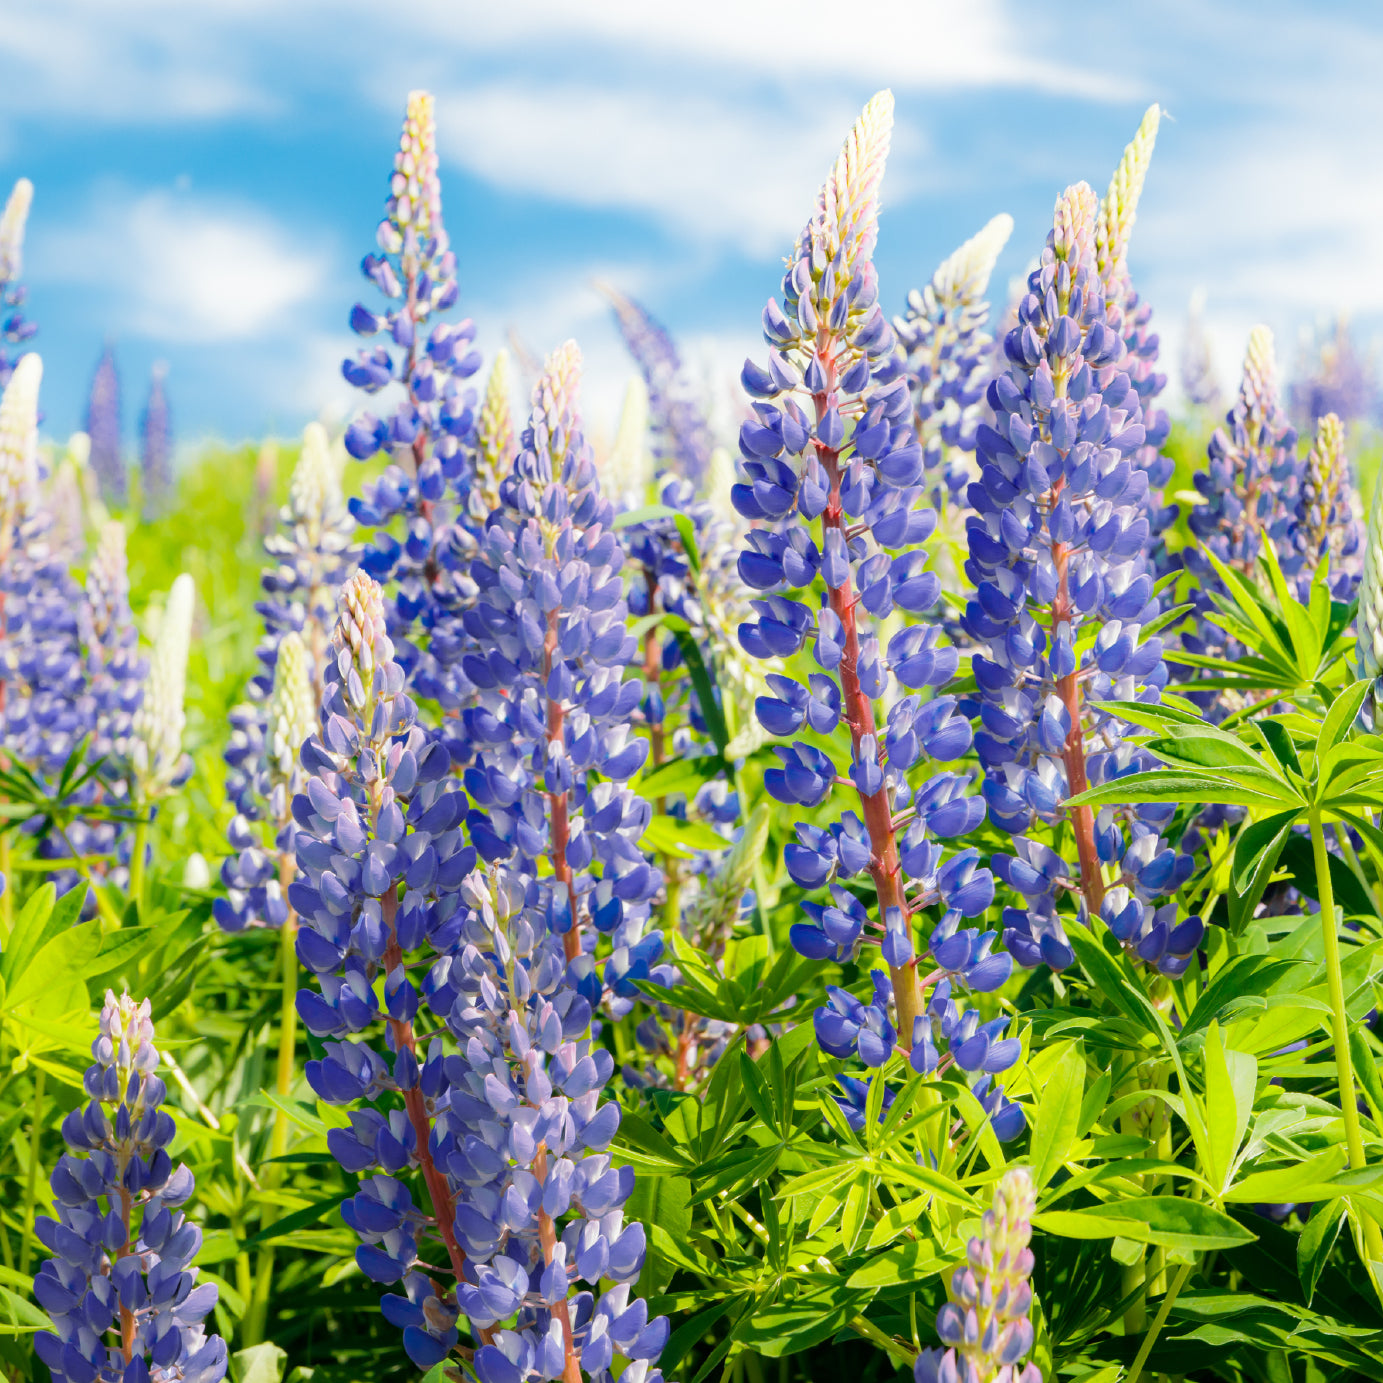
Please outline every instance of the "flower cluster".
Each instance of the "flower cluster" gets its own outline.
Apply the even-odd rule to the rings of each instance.
[[[989,305],[985,296],[994,265],[1013,229],[1012,217],[1002,212],[943,261],[924,290],[909,293],[906,313],[894,321],[898,340],[907,357],[907,373],[913,401],[915,427],[928,471],[937,472],[930,499],[937,510],[963,503],[963,489],[972,478],[976,431],[990,371],[992,338],[984,329],[989,319]]]
[[[1220,406],[1222,390],[1216,370],[1210,341],[1203,320],[1205,295],[1203,290],[1198,289],[1192,294],[1188,307],[1180,355],[1180,382],[1183,396],[1192,407],[1214,410]]]
[[[302,991],[298,1008],[309,1030],[325,1041],[325,1056],[307,1065],[308,1081],[323,1099],[338,1104],[374,1101],[351,1112],[351,1127],[330,1133],[331,1150],[345,1168],[366,1177],[342,1214],[360,1234],[359,1265],[376,1282],[402,1282],[406,1295],[385,1297],[384,1314],[402,1329],[408,1355],[424,1369],[444,1358],[456,1342],[458,1314],[465,1312],[482,1342],[473,1363],[486,1382],[560,1378],[569,1364],[604,1379],[616,1350],[635,1361],[625,1375],[642,1381],[668,1330],[627,1293],[644,1257],[643,1228],[624,1225],[620,1211],[633,1177],[612,1168],[604,1151],[618,1126],[618,1107],[598,1103],[612,1061],[588,1040],[591,1004],[571,986],[562,940],[551,928],[551,888],[532,875],[497,866],[479,871],[457,828],[465,805],[442,746],[422,735],[387,633],[382,592],[363,572],[343,589],[320,733],[303,747],[307,789],[293,800],[300,876],[287,893],[302,922],[297,953],[318,978],[319,992]],[[419,1260],[429,1221],[398,1178],[409,1168],[421,1169],[434,1225],[455,1275],[454,1289],[440,1287]],[[455,1039],[460,1055],[449,1055],[439,1034],[421,1051],[413,1024],[424,1002]],[[576,1279],[617,1282],[599,1298],[568,1292]],[[372,1046],[369,1033],[383,1022],[385,1051]]]
[[[667,470],[698,485],[706,476],[714,443],[708,419],[692,393],[678,349],[665,328],[639,303],[604,284],[602,289],[611,302],[617,324],[646,385],[656,471]]]
[[[507,351],[500,349],[495,355],[476,422],[474,472],[467,498],[467,510],[471,523],[477,528],[482,527],[489,514],[500,507],[500,485],[512,466],[517,449],[511,406],[510,358]]]
[[[165,388],[167,368],[163,362],[157,362],[152,369],[148,396],[140,421],[141,495],[143,512],[147,519],[157,516],[167,503],[172,483],[172,421]]]
[[[1339,417],[1331,412],[1318,419],[1314,441],[1304,465],[1296,514],[1295,538],[1303,559],[1302,579],[1306,581],[1322,562],[1329,562],[1330,586],[1337,599],[1348,601],[1357,585],[1362,534],[1354,512],[1354,489],[1348,459],[1344,450],[1344,429]]]
[[[1264,540],[1270,541],[1285,572],[1300,565],[1292,531],[1300,485],[1300,465],[1296,456],[1297,435],[1280,406],[1272,334],[1261,325],[1250,333],[1238,399],[1208,443],[1208,469],[1195,475],[1195,486],[1205,501],[1190,510],[1189,527],[1200,543],[1224,563],[1244,573],[1252,573]],[[1204,590],[1220,589],[1217,575],[1200,551],[1190,549],[1185,562]],[[1207,595],[1200,597],[1206,609],[1212,608]]]
[[[37,333],[37,325],[25,319],[23,311],[27,293],[21,282],[24,236],[34,188],[29,178],[20,178],[16,182],[0,216],[0,313],[4,314],[0,321],[0,389],[7,385],[17,362],[17,357],[12,359],[6,347],[22,345]]]
[[[623,675],[635,652],[621,576],[623,553],[581,427],[578,400],[580,353],[571,341],[551,355],[533,392],[531,414],[513,470],[501,487],[502,506],[488,521],[472,571],[479,597],[465,618],[477,648],[463,658],[463,672],[479,691],[461,719],[476,758],[465,774],[465,788],[476,808],[467,819],[472,841],[486,862],[515,860],[525,873],[544,855],[551,868],[542,885],[550,928],[561,935],[588,999],[596,1003],[603,982],[617,1013],[628,1011],[637,993],[633,981],[650,978],[663,946],[659,932],[647,930],[649,908],[663,881],[638,846],[651,815],[648,804],[624,785],[644,764],[650,745],[629,732],[642,687]],[[598,980],[592,959],[598,932],[609,936],[612,951]]]
[[[474,550],[468,505],[473,482],[471,450],[476,426],[475,393],[465,382],[480,368],[481,354],[472,348],[475,323],[434,321],[457,301],[456,262],[443,224],[432,96],[420,90],[410,95],[384,216],[377,233],[379,253],[365,256],[361,270],[389,302],[383,313],[356,304],[349,321],[360,336],[387,340],[344,362],[346,380],[373,396],[397,384],[399,399],[387,417],[364,412],[346,429],[345,448],[361,461],[387,449],[394,460],[350,507],[358,524],[376,530],[360,561],[365,571],[391,588],[390,627],[400,658],[419,692],[455,710],[469,689],[457,678],[458,616],[473,596],[466,570]],[[408,640],[416,625],[421,629],[419,646]]]
[[[68,1149],[58,1160],[50,1179],[56,1218],[39,1216],[34,1232],[54,1256],[43,1263],[34,1281],[34,1297],[53,1320],[53,1329],[35,1335],[34,1349],[58,1383],[217,1383],[227,1372],[227,1348],[220,1336],[207,1335],[202,1323],[217,1302],[216,1286],[196,1283],[197,1270],[190,1266],[201,1248],[202,1232],[180,1212],[194,1190],[193,1174],[183,1165],[174,1168],[167,1149],[176,1131],[172,1118],[160,1106],[165,1098],[148,999],[139,1004],[108,990],[84,1083],[90,1103],[67,1114],[61,1130]]]
[[[883,92],[867,105],[821,194],[783,280],[783,306],[771,300],[763,315],[770,346],[768,369],[747,361],[741,378],[756,404],[740,435],[744,480],[732,493],[738,512],[760,525],[748,532],[738,571],[761,595],[739,633],[741,644],[756,656],[790,657],[808,645],[819,669],[803,681],[775,673],[755,712],[769,734],[830,736],[844,720],[853,747],[848,775],[861,807],[827,828],[802,824],[784,859],[793,880],[809,890],[830,884],[831,902],[807,904],[810,921],[792,928],[793,945],[806,957],[842,959],[856,952],[867,926],[877,931],[890,974],[868,1006],[842,994],[818,1014],[818,1033],[828,1051],[876,1065],[897,1042],[919,1043],[927,1027],[910,919],[924,909],[939,909],[930,945],[960,975],[990,976],[984,964],[992,938],[959,923],[987,910],[994,884],[972,849],[946,857],[941,842],[975,828],[984,812],[965,777],[936,771],[932,764],[958,759],[971,748],[972,730],[952,697],[923,698],[915,693],[946,683],[958,667],[956,650],[938,645],[935,627],[904,625],[882,649],[877,630],[895,609],[921,614],[937,603],[940,585],[919,545],[932,533],[936,515],[922,504],[923,456],[912,427],[913,403],[893,334],[882,314],[871,254],[876,235],[878,190],[892,122],[892,97]],[[765,787],[777,800],[810,808],[822,805],[841,776],[830,756],[807,739],[774,748],[781,765],[765,773]],[[878,916],[872,919],[842,881],[867,871],[877,891]],[[893,695],[886,728],[875,725],[874,708],[896,682],[914,694]],[[784,593],[816,584],[824,586],[819,610]],[[907,777],[922,765],[917,789]]]
[[[101,499],[111,507],[121,508],[127,500],[128,482],[123,452],[120,384],[113,346],[107,344],[98,360],[89,391],[86,414],[85,429],[90,441],[90,463],[98,481]]]
[[[184,572],[175,579],[164,605],[139,706],[132,717],[130,761],[136,795],[141,803],[149,804],[180,786],[192,771],[191,759],[183,750],[186,679],[195,604],[195,588],[192,576]]]
[[[982,1234],[969,1240],[966,1263],[954,1269],[948,1287],[948,1301],[938,1311],[936,1329],[945,1349],[927,1348],[917,1359],[914,1369],[915,1383],[1043,1383],[1037,1364],[1021,1362],[1033,1346],[1034,1333],[1029,1313],[1033,1299],[1029,1281],[1035,1262],[1029,1243],[1036,1198],[1030,1174],[1022,1167],[1008,1171],[995,1188],[992,1208],[984,1214]]]
[[[1149,473],[1136,459],[1146,440],[1139,396],[1123,365],[1127,352],[1117,313],[1111,315],[1095,258],[1096,202],[1084,183],[1069,188],[1057,202],[1054,227],[1004,346],[1010,367],[989,385],[995,425],[980,428],[981,479],[970,487],[969,574],[976,591],[964,614],[967,632],[983,648],[973,658],[980,729],[975,742],[985,773],[984,793],[992,823],[1016,836],[1016,855],[994,857],[994,869],[1019,896],[1004,914],[1006,946],[1023,965],[1065,966],[1073,958],[1055,907],[1061,891],[1078,886],[1082,907],[1098,912],[1105,899],[1104,867],[1125,857],[1124,835],[1112,812],[1097,821],[1088,807],[1066,808],[1065,799],[1144,766],[1123,742],[1123,727],[1098,708],[1105,699],[1156,699],[1167,678],[1160,639],[1143,637],[1143,627],[1160,609],[1142,559],[1151,533],[1146,508]],[[1037,820],[1051,824],[1070,819],[1080,860],[1078,872],[1027,834]],[[1163,857],[1155,833],[1172,809],[1149,807],[1130,815],[1131,849]]]
[[[1326,331],[1303,341],[1295,376],[1288,388],[1288,400],[1293,414],[1305,426],[1312,426],[1332,412],[1346,424],[1361,421],[1376,421],[1380,402],[1375,359],[1361,356],[1345,318],[1335,318]]]

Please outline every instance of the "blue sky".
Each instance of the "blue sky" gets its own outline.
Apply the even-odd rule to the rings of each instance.
[[[0,174],[36,182],[24,267],[46,366],[44,409],[54,435],[79,425],[89,377],[104,338],[116,340],[131,434],[152,361],[163,358],[182,439],[290,434],[311,417],[350,406],[339,368],[351,302],[370,295],[356,268],[373,239],[405,97],[417,85],[437,93],[446,220],[460,261],[461,299],[488,353],[512,329],[538,353],[575,334],[586,349],[593,425],[608,425],[629,370],[591,279],[602,276],[646,301],[712,377],[728,376],[757,344],[756,321],[793,237],[859,106],[880,86],[895,90],[898,117],[877,255],[885,301],[896,309],[951,248],[1003,209],[1017,226],[996,273],[997,297],[1040,248],[1055,195],[1081,177],[1100,190],[1148,103],[1167,109],[1134,240],[1132,264],[1173,361],[1190,291],[1202,286],[1222,377],[1232,377],[1249,326],[1268,322],[1290,367],[1302,325],[1343,310],[1368,339],[1383,320],[1383,13],[1376,6],[1197,3],[1027,5],[955,0],[704,0],[685,6],[654,0],[423,0],[388,6],[351,0],[0,0]]]

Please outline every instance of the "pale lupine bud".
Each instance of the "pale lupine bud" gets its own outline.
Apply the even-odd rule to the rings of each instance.
[[[468,511],[472,520],[481,524],[499,505],[499,486],[511,468],[517,448],[510,397],[511,385],[510,356],[502,348],[495,355],[476,425],[476,457],[475,472],[468,500]]]
[[[135,716],[132,755],[142,794],[147,798],[164,795],[184,779],[190,766],[182,752],[182,737],[185,724],[185,686],[195,600],[195,588],[192,576],[184,572],[174,581],[166,603],[152,653],[142,704]]]
[[[1383,673],[1383,485],[1376,485],[1374,493],[1368,527],[1356,625],[1358,638],[1358,669],[1360,677],[1378,680]]]
[[[648,445],[649,401],[647,387],[638,376],[630,378],[626,389],[615,439],[599,470],[602,488],[619,509],[636,509],[646,505],[653,478],[652,458]]]
[[[1182,393],[1187,402],[1197,407],[1216,408],[1221,400],[1221,387],[1215,368],[1212,350],[1203,319],[1205,300],[1204,290],[1199,288],[1192,293],[1189,303],[1181,350],[1180,369]]]
[[[0,218],[0,283],[12,283],[20,277],[22,270],[22,254],[25,229],[34,191],[32,182],[26,178],[19,178],[14,186]]]
[[[815,225],[819,228],[827,257],[842,253],[837,272],[841,285],[848,283],[858,262],[869,259],[877,237],[878,195],[890,146],[894,112],[894,99],[891,91],[885,90],[875,95],[864,109],[843,146],[833,170],[822,188]]]
[[[726,854],[722,862],[701,878],[700,890],[682,916],[682,931],[702,949],[720,950],[738,918],[744,897],[752,886],[756,861],[762,858],[768,839],[770,813],[767,803],[760,803],[751,814],[739,839]]]
[[[1008,1171],[995,1189],[991,1210],[984,1215],[982,1235],[969,1240],[966,1264],[955,1269],[948,1288],[949,1302],[938,1311],[937,1331],[948,1350],[924,1350],[915,1364],[916,1383],[1043,1383],[1037,1365],[1020,1363],[1033,1344],[1033,1328],[1028,1316],[1033,1298],[1029,1281],[1035,1260],[1029,1247],[1036,1197],[1030,1174],[1024,1167]]]
[[[14,542],[14,529],[25,517],[34,501],[37,478],[37,432],[38,400],[43,368],[39,354],[30,352],[21,358],[0,399],[0,522],[3,526],[0,547],[7,552]]]
[[[340,479],[340,469],[332,453],[326,430],[320,423],[313,421],[304,428],[301,451],[290,481],[287,521],[304,527],[308,545],[320,546],[325,530],[333,527],[340,528],[347,520]]]
[[[1297,512],[1297,539],[1305,560],[1305,568],[1311,572],[1326,558],[1331,563],[1331,587],[1340,586],[1339,596],[1348,599],[1355,574],[1347,570],[1360,546],[1359,528],[1353,514],[1349,463],[1344,451],[1344,429],[1339,416],[1329,412],[1319,419],[1314,443],[1306,460]]]
[[[386,215],[379,228],[379,244],[386,253],[408,252],[404,243],[408,231],[412,230],[420,242],[437,236],[442,251],[446,249],[446,235],[441,218],[441,199],[436,146],[433,98],[429,92],[419,90],[410,93],[386,209]]]
[[[332,646],[337,652],[337,662],[342,674],[345,698],[354,710],[364,706],[371,689],[376,662],[392,660],[392,647],[377,656],[377,647],[388,644],[382,589],[367,574],[357,571],[341,589],[338,622],[332,635]],[[346,656],[346,667],[341,664],[341,654]]]
[[[1126,148],[1100,208],[1096,232],[1097,269],[1106,287],[1107,300],[1114,302],[1123,294],[1122,281],[1127,275],[1126,259],[1129,241],[1136,217],[1137,207],[1153,151],[1161,114],[1159,105],[1155,104],[1149,107],[1134,138]]]
[[[294,631],[284,636],[279,646],[272,693],[267,707],[267,733],[266,758],[272,778],[285,782],[292,780],[302,744],[315,731],[317,722],[317,701],[313,686],[311,661],[301,636]]]

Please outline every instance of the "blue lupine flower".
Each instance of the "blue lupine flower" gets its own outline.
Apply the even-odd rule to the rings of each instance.
[[[91,1103],[66,1115],[61,1128],[68,1150],[57,1161],[50,1179],[56,1217],[38,1217],[34,1233],[53,1255],[42,1264],[34,1280],[34,1297],[52,1319],[54,1329],[36,1333],[33,1348],[58,1383],[217,1383],[227,1372],[227,1347],[219,1336],[206,1334],[203,1323],[218,1301],[214,1284],[196,1285],[197,1270],[191,1265],[202,1245],[201,1230],[180,1212],[195,1188],[187,1166],[174,1167],[167,1150],[176,1130],[171,1116],[160,1107],[167,1092],[159,1075],[149,1000],[139,1004],[108,991],[84,1084]]]
[[[899,342],[907,357],[907,370],[914,408],[914,423],[927,471],[935,473],[929,499],[938,511],[964,502],[963,488],[972,479],[975,436],[990,370],[991,336],[984,330],[990,313],[985,296],[994,264],[1012,232],[1012,217],[1002,212],[943,261],[924,290],[909,293],[906,313],[893,321]]]
[[[1029,1246],[1036,1197],[1030,1173],[1023,1167],[1009,1170],[995,1188],[992,1207],[983,1218],[983,1234],[969,1239],[966,1263],[953,1271],[948,1287],[948,1301],[938,1310],[936,1328],[944,1349],[923,1349],[914,1366],[915,1383],[1043,1383],[1037,1364],[1022,1362],[1033,1346],[1034,1332],[1029,1316],[1033,1300],[1029,1281],[1035,1262]]]
[[[90,463],[98,481],[101,497],[110,507],[122,507],[126,501],[128,485],[122,442],[120,383],[113,346],[107,343],[100,356],[92,380],[88,397],[85,430],[90,439]]]
[[[707,474],[714,442],[711,429],[701,404],[696,400],[677,347],[667,330],[639,303],[604,284],[601,289],[611,301],[617,324],[646,384],[655,466],[656,471],[668,470],[698,486]]]
[[[1337,317],[1328,327],[1303,342],[1295,375],[1288,388],[1288,400],[1293,416],[1305,427],[1312,427],[1328,414],[1333,413],[1346,424],[1362,421],[1376,421],[1380,399],[1374,360],[1361,356],[1345,318]]]
[[[217,922],[229,932],[252,926],[281,926],[288,911],[283,891],[294,875],[295,833],[290,804],[303,787],[298,752],[318,722],[337,593],[359,554],[350,544],[354,526],[343,501],[337,469],[323,427],[313,422],[304,431],[302,449],[281,514],[281,530],[265,539],[265,549],[274,561],[261,575],[265,598],[256,605],[265,622],[265,634],[256,651],[262,668],[246,688],[252,701],[231,710],[232,733],[225,751],[228,795],[237,808],[227,833],[232,850],[220,873],[228,892],[212,904]]]
[[[1065,800],[1123,767],[1120,727],[1098,709],[1104,699],[1156,699],[1167,678],[1160,639],[1143,637],[1142,627],[1159,612],[1150,576],[1143,569],[1150,528],[1145,506],[1150,474],[1137,461],[1146,440],[1139,396],[1123,365],[1127,352],[1118,311],[1111,314],[1095,260],[1095,198],[1083,182],[1058,199],[1053,231],[1004,346],[1010,367],[991,384],[988,397],[996,421],[978,432],[983,471],[968,493],[976,515],[969,521],[970,559],[966,570],[976,588],[963,623],[982,650],[973,657],[980,727],[975,742],[985,773],[984,793],[992,823],[1016,836],[1016,856],[995,856],[992,866],[1020,897],[1005,913],[1005,944],[1021,964],[1067,965],[1072,957],[1055,906],[1061,890],[1076,888],[1085,907],[1098,910],[1106,889],[1093,815],[1088,807],[1065,808]],[[1037,820],[1053,823],[1070,817],[1080,862],[1078,871],[1026,834]]]
[[[159,361],[152,369],[148,396],[140,421],[141,495],[144,517],[148,520],[160,513],[167,502],[172,483],[172,421],[165,388],[167,365]]]
[[[18,355],[12,357],[7,347],[20,346],[37,334],[37,326],[24,317],[26,291],[21,282],[24,236],[34,188],[29,178],[20,178],[16,182],[0,216],[0,312],[4,313],[0,321],[0,389],[7,385],[17,363]]]
[[[464,656],[461,670],[478,691],[475,704],[461,714],[465,735],[475,749],[475,761],[465,772],[466,790],[476,808],[467,821],[473,843],[487,861],[515,860],[524,872],[534,872],[531,862],[546,855],[552,869],[543,886],[550,926],[560,934],[589,1000],[596,1002],[603,981],[617,1014],[628,1011],[637,993],[633,981],[650,978],[663,947],[659,932],[647,930],[649,907],[663,881],[637,845],[652,815],[648,803],[623,785],[645,764],[649,742],[630,736],[630,717],[642,698],[640,682],[623,678],[637,647],[628,630],[621,572],[623,555],[580,423],[577,395],[581,355],[573,342],[551,356],[534,390],[532,414],[512,471],[501,487],[503,506],[487,523],[472,571],[479,597],[465,618],[477,650]],[[598,932],[609,935],[612,951],[597,980],[592,957]]]
[[[379,253],[365,256],[361,270],[388,302],[382,313],[357,304],[349,317],[356,334],[384,341],[342,364],[347,381],[372,396],[398,382],[402,395],[386,417],[362,412],[345,431],[346,450],[363,461],[385,449],[393,461],[349,508],[357,523],[376,532],[360,558],[363,569],[390,589],[390,632],[399,658],[417,691],[454,712],[471,693],[458,668],[464,637],[458,619],[474,595],[466,570],[475,548],[469,491],[486,483],[474,473],[475,393],[465,382],[478,371],[482,356],[472,348],[475,323],[437,321],[457,300],[456,262],[443,224],[432,96],[419,90],[410,95],[384,218],[377,229]]]

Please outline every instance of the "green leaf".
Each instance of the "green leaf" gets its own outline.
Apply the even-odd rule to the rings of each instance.
[[[1349,1187],[1333,1184],[1348,1163],[1345,1149],[1337,1145],[1303,1162],[1252,1173],[1234,1184],[1224,1198],[1230,1202],[1251,1204],[1324,1201],[1335,1199],[1348,1192]]]
[[[1215,1249],[1231,1249],[1253,1241],[1254,1235],[1227,1214],[1207,1204],[1172,1195],[1133,1198],[1074,1210],[1043,1212],[1033,1217],[1034,1226],[1066,1238],[1101,1239],[1121,1237],[1144,1243],[1200,1252]]]
[[[1222,966],[1200,997],[1182,1029],[1183,1039],[1205,1028],[1217,1017],[1227,1020],[1226,1014],[1236,1002],[1248,997],[1260,998],[1268,994],[1286,974],[1303,962],[1277,957],[1250,954],[1234,957]]]
[[[1383,1079],[1381,1079],[1373,1049],[1361,1025],[1350,1024],[1348,1042],[1354,1071],[1363,1089],[1375,1127],[1383,1128]]]
[[[1227,805],[1265,806],[1292,803],[1298,800],[1278,777],[1261,768],[1244,766],[1214,775],[1193,773],[1182,770],[1152,770],[1119,778],[1092,788],[1067,800],[1067,805],[1089,805],[1153,803],[1198,803],[1215,802]]]
[[[10,988],[5,999],[5,1007],[14,1009],[51,991],[84,979],[92,971],[93,963],[103,945],[100,923],[94,920],[52,936],[39,950]]]
[[[1371,684],[1370,680],[1363,679],[1354,682],[1338,693],[1322,721],[1316,744],[1316,755],[1319,760],[1331,749],[1344,740],[1355,721]]]
[[[229,1372],[233,1383],[278,1383],[282,1377],[287,1357],[287,1352],[274,1343],[267,1341],[238,1351],[230,1357]]]
[[[1220,1195],[1227,1188],[1235,1156],[1242,1141],[1252,1112],[1257,1074],[1257,1063],[1251,1055],[1224,1047],[1217,1021],[1212,1021],[1208,1028],[1204,1050],[1205,1100],[1207,1137],[1205,1174],[1213,1190]]]
[[[1316,1206],[1297,1240],[1297,1272],[1306,1306],[1310,1306],[1316,1286],[1332,1252],[1345,1216],[1345,1210],[1337,1204],[1328,1202]]]
[[[1081,1116],[1085,1074],[1085,1061],[1079,1045],[1069,1042],[1047,1081],[1037,1107],[1029,1153],[1033,1182],[1039,1190],[1044,1188],[1064,1163],[1076,1138]]]
[[[334,1195],[310,1204],[275,1221],[244,1241],[242,1247],[248,1249],[266,1241],[282,1237],[326,1219],[339,1210],[341,1197]]]
[[[1232,930],[1239,931],[1256,910],[1294,825],[1301,815],[1300,809],[1292,809],[1255,821],[1246,821],[1240,829],[1235,844],[1231,874],[1231,892],[1229,900],[1230,925]]]
[[[894,1244],[872,1258],[849,1277],[847,1285],[853,1288],[878,1288],[922,1281],[935,1275],[954,1261],[954,1255],[943,1255],[934,1241],[923,1239]]]
[[[724,771],[725,763],[716,755],[704,755],[693,757],[681,757],[651,769],[630,784],[649,802],[661,797],[679,794],[692,794],[708,781]]]
[[[703,822],[685,820],[661,814],[652,818],[640,841],[640,848],[646,851],[689,859],[702,851],[719,851],[727,848],[731,842]]]
[[[697,697],[699,709],[719,754],[723,760],[729,739],[723,713],[715,694],[715,689],[700,647],[689,625],[679,617],[666,616],[663,624],[674,635],[687,666]]]
[[[0,1286],[0,1337],[30,1334],[37,1330],[52,1329],[53,1322],[46,1313],[40,1310],[29,1301],[7,1288]]]
[[[1334,900],[1347,917],[1364,917],[1373,915],[1373,906],[1359,878],[1342,858],[1330,852],[1328,857]],[[1309,838],[1292,832],[1283,846],[1279,866],[1291,872],[1293,886],[1312,900],[1318,901],[1318,887],[1313,850]]]

